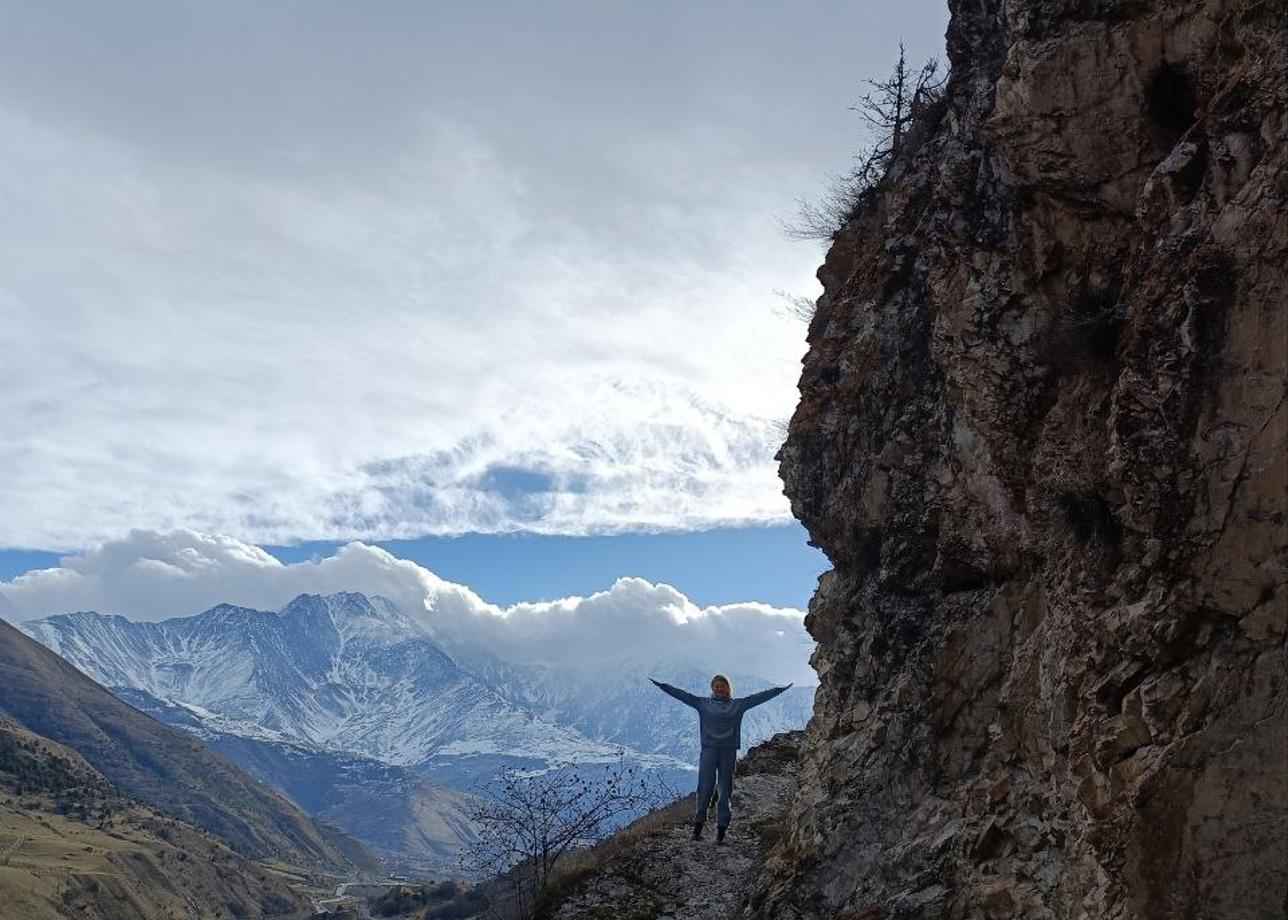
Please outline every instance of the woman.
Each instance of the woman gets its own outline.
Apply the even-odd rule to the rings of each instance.
[[[733,699],[731,681],[722,674],[716,674],[711,681],[712,697],[702,698],[665,683],[649,678],[662,691],[697,710],[700,718],[701,749],[693,839],[701,839],[706,811],[714,786],[718,786],[717,821],[717,844],[723,844],[731,815],[730,801],[736,755],[741,743],[740,732],[742,716],[748,710],[769,700],[790,688],[792,684],[759,692],[741,699]]]

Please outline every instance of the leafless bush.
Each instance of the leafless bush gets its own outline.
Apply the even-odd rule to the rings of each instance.
[[[879,177],[874,177],[871,167],[871,161],[864,160],[859,168],[848,174],[832,177],[822,196],[814,201],[798,200],[798,211],[794,220],[783,225],[784,232],[792,239],[830,241],[841,228],[857,213]]]
[[[856,111],[862,121],[876,134],[876,140],[868,155],[883,172],[904,150],[909,143],[920,120],[924,120],[942,98],[945,78],[938,76],[938,59],[931,58],[914,74],[908,66],[904,45],[900,42],[899,57],[890,76],[884,81],[867,81],[871,89],[852,110]]]
[[[939,76],[939,60],[932,58],[915,71],[908,65],[905,46],[900,42],[898,59],[890,76],[883,80],[866,80],[870,89],[851,110],[857,113],[862,123],[872,132],[873,140],[855,156],[855,167],[846,174],[833,177],[822,197],[814,202],[800,201],[797,219],[784,227],[791,238],[830,240],[859,210],[864,202],[900,157],[918,145],[943,111],[946,78]]]
[[[1083,291],[1057,312],[1046,332],[1042,348],[1044,360],[1054,369],[1063,373],[1085,373],[1105,368],[1113,365],[1126,315],[1114,291]]]
[[[615,864],[633,859],[645,840],[666,836],[678,825],[691,825],[695,800],[695,795],[691,793],[641,817],[626,827],[592,847],[578,849],[568,855],[543,895],[538,914],[543,917],[552,916],[573,893],[581,881],[606,871]]]
[[[655,806],[671,795],[664,785],[619,754],[618,760],[597,775],[588,776],[583,769],[568,767],[537,774],[510,769],[481,791],[468,813],[480,833],[462,857],[462,868],[476,877],[495,877],[492,890],[503,897],[495,898],[492,909],[495,916],[525,920],[532,917],[560,862],[571,851],[594,844],[612,833],[628,817]]]
[[[799,320],[807,325],[812,321],[817,305],[816,300],[804,295],[796,295],[777,289],[772,293],[781,300],[780,311],[786,316]]]

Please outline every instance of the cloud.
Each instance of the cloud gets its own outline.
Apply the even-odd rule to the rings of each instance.
[[[0,382],[7,418],[0,473],[10,484],[0,505],[0,545],[74,548],[132,527],[193,526],[262,542],[521,530],[573,534],[787,519],[787,506],[774,473],[775,421],[790,413],[801,331],[765,307],[769,291],[802,268],[741,214],[732,230],[747,254],[726,267],[679,258],[664,270],[633,251],[637,242],[593,240],[580,228],[545,228],[517,190],[525,180],[465,128],[438,126],[411,152],[392,190],[292,188],[246,176],[193,173],[82,137],[64,135],[10,113],[11,181],[4,210],[25,232],[7,245],[5,289],[0,295],[8,342]],[[697,224],[719,225],[733,215],[699,208],[668,222],[702,254],[717,245]],[[517,497],[486,488],[492,468],[530,470],[553,488]]]
[[[784,239],[776,223],[827,169],[843,167],[855,140],[845,112],[857,85],[848,56],[882,12],[675,5],[665,17],[644,6],[463,8],[413,4],[382,10],[313,3],[188,5],[139,1],[107,13],[54,1],[8,8],[0,41],[0,205],[6,224],[0,310],[3,327],[0,545],[75,550],[134,528],[189,527],[263,543],[513,530],[576,534],[782,520],[789,514],[774,472],[775,424],[791,412],[804,330],[775,310],[773,290],[811,291],[817,252]],[[519,472],[496,490],[496,470]],[[811,49],[793,58],[783,41]]]
[[[807,661],[813,644],[803,627],[803,612],[753,602],[699,607],[674,587],[637,578],[621,578],[605,590],[588,596],[500,607],[486,602],[467,587],[446,581],[413,561],[400,559],[379,548],[355,542],[320,560],[285,565],[258,547],[227,537],[182,530],[166,533],[135,530],[127,537],[61,560],[58,567],[32,571],[0,585],[5,616],[16,621],[83,609],[149,621],[196,613],[224,602],[261,609],[278,609],[297,594],[351,591],[387,597],[450,646],[485,646],[510,661],[553,665],[628,662],[643,666],[680,659],[776,681],[815,682]]]

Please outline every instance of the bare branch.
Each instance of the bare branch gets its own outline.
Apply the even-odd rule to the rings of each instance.
[[[943,98],[946,79],[939,77],[938,61],[930,58],[914,75],[909,65],[904,44],[900,41],[898,58],[890,75],[883,80],[866,80],[869,89],[851,109],[871,132],[873,141],[856,154],[854,168],[847,174],[833,178],[823,196],[816,202],[800,201],[796,221],[783,227],[790,238],[831,240],[859,211],[867,197],[880,183],[898,159],[919,145],[928,132],[927,126],[935,121]]]
[[[462,857],[462,867],[476,875],[493,876],[509,885],[518,917],[531,917],[560,860],[571,850],[594,843],[611,833],[621,821],[660,803],[664,791],[658,783],[649,781],[619,753],[617,762],[605,768],[603,774],[591,779],[575,768],[567,767],[541,774],[507,771],[477,796],[469,815],[479,829],[478,838]]]

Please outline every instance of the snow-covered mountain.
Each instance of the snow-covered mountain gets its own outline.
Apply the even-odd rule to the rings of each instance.
[[[461,759],[473,764],[516,757],[535,765],[610,761],[621,745],[597,740],[537,715],[491,689],[452,660],[416,622],[385,600],[352,593],[325,596],[300,595],[276,613],[222,605],[198,615],[148,623],[89,613],[60,615],[23,624],[21,628],[105,686],[144,692],[161,701],[180,704],[221,731],[280,740],[297,740],[456,777]],[[648,758],[660,766],[667,758]]]
[[[194,616],[147,623],[82,611],[23,623],[20,628],[127,702],[169,724],[186,729],[315,815],[332,821],[405,866],[428,868],[470,837],[458,793],[416,782],[417,775],[468,791],[509,765],[538,771],[566,764],[590,770],[616,759],[620,751],[682,792],[690,785],[697,749],[696,717],[692,710],[657,691],[646,679],[651,676],[703,693],[711,674],[683,657],[646,664],[630,658],[557,667],[507,661],[464,635],[432,634],[386,599],[345,592],[328,596],[300,595],[275,613],[223,605]],[[795,688],[747,714],[742,737],[748,746],[781,730],[800,728],[809,717],[814,688]],[[731,675],[740,694],[769,686],[753,676]]]
[[[646,666],[628,659],[609,663],[590,662],[579,668],[509,663],[477,650],[472,654],[455,651],[466,667],[499,694],[551,722],[568,727],[588,737],[636,751],[675,757],[686,763],[696,762],[700,747],[695,712],[657,690],[648,680],[651,676],[699,694],[706,693],[712,671],[678,658]],[[799,729],[807,722],[812,710],[814,687],[793,687],[782,695],[747,712],[743,725],[744,750],[781,731]],[[771,687],[770,683],[756,676],[735,674],[729,675],[740,696]]]
[[[702,693],[711,675],[681,656],[647,666],[629,659],[558,668],[509,662],[457,636],[436,637],[386,599],[345,592],[326,596],[300,595],[276,613],[223,605],[194,616],[147,623],[82,611],[24,623],[21,628],[105,686],[143,692],[160,701],[181,705],[213,730],[270,740],[299,741],[460,778],[455,774],[483,759],[511,759],[533,765],[607,761],[622,747],[655,766],[690,767],[697,749],[693,712],[657,692],[646,679],[651,675]],[[747,714],[743,733],[748,746],[781,730],[801,727],[809,715],[813,688],[796,688]],[[733,674],[739,692],[751,692],[769,685],[755,676]]]

